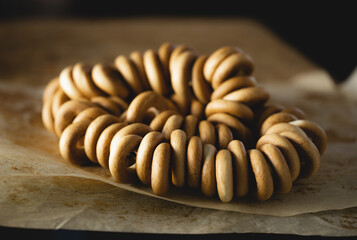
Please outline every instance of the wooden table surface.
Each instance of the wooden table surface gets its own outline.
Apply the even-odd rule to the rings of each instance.
[[[179,44],[184,44],[191,47],[201,54],[208,54],[222,46],[228,45],[237,46],[253,57],[256,65],[255,76],[259,82],[273,81],[286,81],[297,74],[310,71],[317,68],[314,64],[302,56],[292,47],[285,43],[265,27],[257,22],[247,19],[184,18],[125,18],[123,19],[93,20],[19,20],[0,22],[0,81],[10,81],[29,82],[43,85],[68,65],[72,65],[80,61],[89,63],[106,62],[113,62],[115,57],[120,54],[128,55],[132,51],[137,50],[144,51],[150,48],[157,49],[162,43],[167,41]]]

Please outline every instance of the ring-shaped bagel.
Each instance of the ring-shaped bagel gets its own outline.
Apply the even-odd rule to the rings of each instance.
[[[75,165],[85,165],[90,162],[86,155],[83,147],[78,147],[78,143],[84,136],[90,121],[81,121],[76,123],[70,124],[63,132],[60,138],[59,147],[60,152],[63,158],[69,162]]]
[[[202,141],[202,144],[208,144],[215,145],[216,143],[216,136],[215,129],[214,125],[210,122],[206,120],[202,120],[204,121],[200,121],[198,126],[199,136]]]
[[[246,120],[248,121],[253,119],[254,115],[253,111],[247,106],[244,104],[237,101],[233,101],[221,99],[217,99],[219,100],[214,100],[210,102],[206,105],[205,111],[205,115],[208,117],[213,114],[218,113],[227,113],[231,115],[235,116],[241,119]]]
[[[264,201],[268,199],[272,196],[274,189],[273,179],[270,170],[269,166],[266,161],[261,151],[260,151],[256,149],[250,149],[252,150],[248,150],[248,153],[249,159],[256,185],[255,194],[256,198],[261,201]]]
[[[115,65],[118,70],[132,90],[137,94],[142,93],[143,89],[142,83],[140,79],[140,75],[138,73],[132,60],[122,55],[119,55],[115,60]]]
[[[165,76],[163,75],[161,67],[159,58],[156,52],[155,52],[151,49],[150,49],[145,52],[143,57],[144,61],[145,70],[148,78],[149,83],[152,89],[157,93],[164,96],[168,95],[168,89],[169,91],[167,84],[165,80]]]
[[[179,129],[175,129],[171,134],[170,137],[170,143],[172,151],[172,184],[178,187],[183,187],[185,183],[186,162],[187,156],[186,151],[187,153],[187,138],[186,134],[183,130]]]
[[[136,161],[136,171],[139,178],[142,183],[146,184],[150,184],[151,180],[151,170],[152,166],[153,154],[155,149],[160,143],[164,141],[164,135],[159,132],[153,131],[148,133],[147,133],[142,140],[137,152]]]
[[[203,149],[202,142],[200,138],[196,136],[194,136],[189,139],[189,141],[187,149],[187,175],[188,173],[187,180],[188,186],[192,188],[199,188],[201,182],[202,158],[203,152],[202,154]]]
[[[217,191],[220,199],[224,202],[228,202],[232,200],[233,196],[234,196],[233,175],[232,157],[230,152],[226,149],[222,149],[217,152],[216,159],[216,163],[215,167],[216,173]]]
[[[304,131],[308,136],[317,148],[319,151],[321,156],[323,154],[326,148],[327,144],[327,136],[324,130],[317,124],[311,121],[305,120],[296,120],[289,123],[291,124],[298,127]]]
[[[103,168],[108,169],[109,167],[109,163],[110,145],[113,138],[118,131],[124,127],[127,126],[125,123],[114,123],[103,130],[103,131],[99,137],[98,140],[96,147],[96,157],[98,162]]]
[[[78,63],[74,65],[72,72],[73,79],[78,89],[82,94],[88,98],[92,98],[92,97],[104,95],[104,93],[93,83],[91,74],[92,70],[92,66],[87,64],[82,63]]]
[[[201,191],[204,195],[212,197],[217,192],[216,175],[216,154],[217,150],[216,149],[213,145],[209,144],[205,144],[203,147],[203,159],[201,182]]]
[[[95,64],[92,70],[92,79],[98,88],[110,95],[114,96],[118,96],[124,98],[128,97],[128,96],[130,92],[119,73],[113,66],[109,65],[99,64]]]
[[[243,143],[238,140],[234,140],[229,143],[228,148],[228,149],[231,153],[232,157],[234,176],[234,191],[237,196],[240,197],[247,195],[249,190],[249,175],[248,162],[246,150]]]
[[[281,151],[285,158],[289,167],[292,180],[292,181],[296,180],[299,175],[301,169],[301,165],[299,156],[293,144],[286,138],[277,134],[267,134],[263,136],[257,141],[256,148],[258,149],[263,145],[267,144],[271,144],[279,148],[280,152]]]
[[[286,131],[288,132],[284,132],[280,133],[280,135],[286,138],[293,144],[299,155],[300,160],[301,164],[301,170],[299,176],[303,178],[312,176],[316,173],[320,166],[320,155],[318,150],[311,140],[295,132],[294,132]]]
[[[91,122],[87,129],[84,140],[84,147],[86,154],[91,161],[95,163],[98,163],[97,154],[97,146],[98,140],[100,136],[107,127],[115,123],[119,123],[119,119],[114,116],[107,114],[106,114],[96,118],[95,120]]]
[[[127,122],[130,123],[141,122],[143,119],[148,110],[148,109],[153,107],[160,111],[169,110],[170,106],[165,99],[165,98],[158,94],[152,91],[147,91],[141,93],[133,99],[133,100],[130,104],[127,110],[126,119]]]
[[[275,192],[280,193],[286,193],[290,191],[292,187],[292,183],[291,176],[287,163],[283,155],[279,149],[279,148],[271,144],[265,144],[260,147],[259,150],[266,156],[266,160],[268,160],[272,167],[273,177],[277,178],[276,179],[276,188]]]
[[[136,151],[143,137],[136,135],[125,135],[124,137],[120,137],[116,134],[113,138],[110,145],[109,166],[109,170],[111,174],[115,180],[121,183],[132,183],[136,181],[137,177],[136,173],[134,169],[128,168],[133,164],[133,160],[130,154]]]
[[[151,185],[153,192],[157,195],[164,195],[168,192],[170,184],[170,180],[169,176],[170,172],[170,163],[171,153],[170,146],[167,142],[162,142],[155,149],[153,158],[151,176]]]

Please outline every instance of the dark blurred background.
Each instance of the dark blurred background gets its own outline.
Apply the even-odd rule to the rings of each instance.
[[[327,70],[336,81],[340,82],[345,80],[350,75],[357,64],[356,57],[357,50],[356,46],[357,40],[356,35],[357,24],[356,9],[352,1],[333,1],[329,3],[325,1],[285,1],[279,4],[273,1],[227,1],[223,0],[210,2],[180,1],[166,1],[162,2],[148,1],[141,1],[73,0],[0,0],[0,21],[8,21],[27,18],[47,19],[52,18],[84,18],[89,19],[135,17],[149,16],[216,17],[238,17],[251,18],[259,21],[267,26],[283,39],[297,49],[308,58]]]

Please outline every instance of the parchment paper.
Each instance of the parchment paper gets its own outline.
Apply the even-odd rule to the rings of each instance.
[[[43,128],[41,121],[41,96],[45,84],[33,84],[28,81],[0,81],[0,225],[9,226],[52,228],[85,229],[113,231],[197,233],[228,232],[261,232],[290,233],[306,235],[312,234],[345,236],[357,234],[357,180],[356,176],[357,168],[356,158],[357,152],[356,140],[357,130],[357,102],[346,96],[354,95],[356,89],[344,88],[349,94],[340,91],[326,72],[316,67],[295,74],[283,81],[274,81],[269,73],[261,82],[270,92],[272,96],[271,102],[278,102],[288,106],[298,106],[306,112],[308,118],[317,122],[327,131],[329,143],[322,160],[321,168],[316,176],[295,182],[291,192],[284,195],[276,195],[268,201],[261,203],[245,198],[222,204],[217,198],[205,198],[202,194],[187,190],[171,189],[169,195],[160,199],[146,186],[120,184],[115,182],[107,171],[99,167],[89,167],[81,168],[67,164],[59,155],[57,138]],[[289,59],[290,54],[286,54],[284,59]],[[284,64],[283,58],[277,62]],[[251,35],[257,34],[252,30]]]
[[[31,177],[11,176],[13,177],[0,177],[0,192],[1,196],[0,213],[1,225],[31,228],[87,230],[153,233],[200,234],[209,233],[270,233],[336,236],[351,236],[356,235],[356,222],[357,208],[305,214],[289,217],[280,217],[260,215],[193,207],[174,203],[142,195],[127,191],[99,181],[72,177],[55,176]]]
[[[256,202],[248,198],[239,199],[228,203],[222,203],[216,198],[205,198],[199,192],[186,189],[173,189],[164,199],[193,206],[212,208],[217,209],[278,216],[290,216],[303,213],[346,208],[357,206],[357,185],[356,178],[357,166],[355,159],[357,152],[356,146],[357,114],[356,104],[344,98],[332,89],[313,90],[310,86],[308,90],[295,79],[295,83],[285,86],[281,84],[277,85],[271,84],[266,86],[273,96],[272,102],[276,101],[289,106],[297,106],[302,108],[311,120],[317,121],[327,132],[329,140],[328,148],[322,159],[322,166],[317,175],[313,177],[297,181],[294,185],[292,192],[284,195],[277,195],[265,202]],[[1,84],[0,88],[1,94],[1,106],[3,110],[1,121],[1,158],[3,162],[1,172],[3,176],[12,175],[30,175],[73,176],[93,179],[101,181],[132,191],[155,197],[149,187],[143,185],[119,184],[112,179],[108,171],[100,167],[85,167],[81,168],[64,163],[58,152],[58,139],[43,128],[40,117],[42,88],[37,89],[30,86],[14,86]],[[320,85],[324,85],[323,81]]]

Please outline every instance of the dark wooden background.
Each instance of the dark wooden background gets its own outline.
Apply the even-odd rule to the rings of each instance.
[[[89,18],[93,19],[147,16],[183,16],[246,17],[257,20],[266,25],[286,41],[295,47],[308,58],[327,70],[337,82],[343,81],[350,75],[357,64],[356,56],[357,52],[357,35],[355,30],[357,25],[356,10],[352,1],[293,1],[285,1],[279,4],[275,1],[225,1],[227,0],[198,2],[192,1],[145,1],[75,0],[0,0],[0,21],[8,21],[21,18],[38,18],[42,19],[55,18]]]

